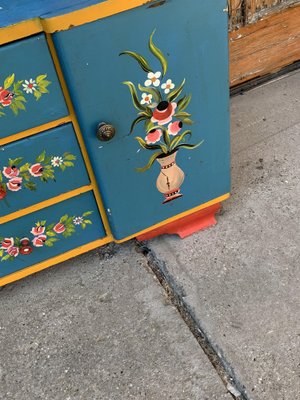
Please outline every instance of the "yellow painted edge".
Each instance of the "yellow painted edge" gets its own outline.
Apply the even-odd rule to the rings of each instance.
[[[65,99],[69,112],[75,133],[77,137],[82,153],[89,175],[96,200],[99,209],[103,224],[105,230],[107,235],[112,239],[113,238],[108,220],[101,196],[99,192],[97,182],[93,170],[83,138],[75,112],[71,98],[68,89],[59,61],[52,39],[51,35],[47,32],[46,36],[48,44],[56,70],[59,80],[61,84]]]
[[[110,242],[111,238],[106,237],[92,242],[87,244],[71,250],[47,260],[41,262],[31,266],[15,272],[0,279],[0,286],[3,286],[13,282],[14,281],[19,280],[27,276],[67,260],[83,253],[91,250],[101,246]]]
[[[3,146],[14,141],[29,137],[47,130],[52,129],[56,127],[66,123],[71,122],[71,116],[67,116],[35,127],[34,127],[24,131],[22,131],[16,134],[11,135],[7,137],[0,139],[0,146]]]
[[[16,24],[5,27],[0,28],[0,45],[20,39],[43,31],[43,27],[40,18],[34,18],[34,19],[23,21]]]
[[[223,195],[208,202],[202,204],[194,208],[176,215],[172,217],[154,225],[146,229],[136,233],[130,236],[120,240],[113,240],[117,243],[122,243],[130,239],[134,238],[138,236],[146,233],[163,226],[167,224],[175,221],[179,219],[192,214],[203,209],[213,205],[220,202],[224,201],[230,197],[230,193],[228,193]]]
[[[45,32],[50,33],[62,30],[66,30],[71,28],[77,26],[100,19],[134,8],[145,4],[153,2],[153,0],[128,0],[124,1],[116,0],[108,0],[101,3],[89,6],[88,7],[65,14],[42,20],[42,24]]]
[[[105,2],[93,5],[61,15],[50,18],[39,18],[39,17],[24,21],[22,21],[16,24],[0,28],[0,45],[14,41],[41,32],[53,33],[57,31],[70,29],[70,28],[110,16],[151,2],[154,0],[129,0],[125,1],[115,0],[107,0]]]
[[[84,193],[93,190],[90,184],[85,186],[81,187],[65,193],[59,195],[46,200],[28,207],[22,209],[4,216],[0,218],[0,225],[16,219],[28,214],[38,211],[52,205],[56,204],[74,197]]]

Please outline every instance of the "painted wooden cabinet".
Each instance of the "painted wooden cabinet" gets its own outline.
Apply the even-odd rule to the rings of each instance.
[[[0,286],[80,253],[112,241],[120,242],[136,237],[143,239],[159,234],[176,232],[183,236],[215,222],[214,215],[221,201],[229,196],[230,184],[227,23],[226,0],[211,2],[195,0],[151,1],[144,5],[142,1],[134,0],[126,2],[109,0],[78,2],[54,2],[50,9],[37,0],[29,15],[23,14],[21,22],[18,16],[2,17],[0,33],[5,32],[10,43],[3,42],[0,52],[8,57],[0,79],[0,127],[1,163],[0,202]]]

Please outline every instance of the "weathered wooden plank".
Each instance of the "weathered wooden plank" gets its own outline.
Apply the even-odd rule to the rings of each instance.
[[[229,37],[230,57],[230,78],[231,86],[239,84],[253,78],[269,73],[273,72],[300,59],[300,6],[296,6],[264,18],[253,25],[248,25],[230,33]]]
[[[287,8],[300,2],[299,0],[243,0],[245,3],[245,24],[254,23],[263,17],[283,10]]]
[[[230,31],[238,28],[244,25],[244,18],[242,6],[243,2],[243,0],[229,0],[228,4],[229,18],[229,29]]]

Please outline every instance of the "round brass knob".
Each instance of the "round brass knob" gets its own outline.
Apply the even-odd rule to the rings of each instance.
[[[112,139],[115,135],[115,128],[110,124],[104,123],[106,122],[102,122],[98,124],[96,134],[99,140],[102,141],[108,141]]]

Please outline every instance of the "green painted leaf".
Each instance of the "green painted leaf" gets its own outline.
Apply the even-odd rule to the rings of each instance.
[[[18,111],[19,113],[17,106],[13,103],[15,102],[12,102],[9,107],[10,107],[14,114],[14,115],[18,115]]]
[[[74,163],[70,161],[66,161],[65,160],[64,165],[68,167],[73,167],[74,165]]]
[[[36,100],[39,100],[40,99],[42,95],[41,92],[40,92],[37,90],[34,91],[34,98],[35,96]]]
[[[193,121],[192,120],[188,118],[184,118],[182,121],[184,124],[191,125],[193,124]]]
[[[36,190],[36,184],[33,182],[26,182],[24,185],[24,187],[32,191]]]
[[[169,102],[171,102],[175,100],[181,93],[183,89],[185,83],[185,79],[184,79],[181,84],[178,88],[176,88],[168,94],[167,98]]]
[[[12,257],[8,254],[7,254],[3,257],[2,257],[1,261],[5,261],[11,258]]]
[[[20,157],[13,159],[9,159],[8,164],[9,162],[9,166],[16,166],[20,164],[22,162],[23,158],[24,157]]]
[[[169,134],[167,130],[168,129],[163,129],[163,134],[164,142],[166,143],[167,147],[169,147],[171,142]]]
[[[66,160],[70,161],[72,160],[76,160],[76,156],[70,153],[67,153],[67,152],[63,154],[63,158]]]
[[[1,170],[0,172],[0,182],[4,181],[3,180],[3,176]]]
[[[182,119],[187,118],[191,116],[191,114],[183,111],[179,112],[178,112],[174,114],[174,117],[179,118],[177,119]]]
[[[142,69],[146,72],[153,72],[152,68],[151,67],[145,58],[141,55],[135,52],[129,51],[125,51],[119,54],[120,55],[127,55],[133,58],[138,62]]]
[[[25,110],[26,110],[26,109],[22,101],[17,101],[19,100],[14,99],[14,103],[18,109]]]
[[[45,159],[46,154],[46,150],[44,150],[38,157],[37,155],[36,162],[39,163],[40,163],[44,161]]]
[[[85,219],[84,222],[86,224],[92,224],[92,221],[90,220]]]
[[[154,45],[153,41],[153,37],[155,32],[155,29],[150,36],[149,43],[149,48],[152,53],[159,61],[162,67],[162,76],[164,76],[166,74],[168,66],[168,63],[162,51]]]
[[[18,90],[21,85],[23,82],[23,80],[19,80],[21,81],[14,82],[13,87],[13,91],[16,95],[18,91],[19,93],[20,91]]]
[[[20,95],[15,97],[14,96],[14,100],[23,101],[23,102],[27,102],[27,101],[24,96]]]
[[[66,222],[69,217],[68,214],[66,214],[60,218],[60,223],[62,223]]]
[[[7,77],[4,82],[4,89],[8,89],[13,83],[14,81],[15,75],[13,72],[13,74]]]
[[[37,85],[38,84],[42,81],[47,77],[47,74],[43,74],[45,75],[41,75],[37,76],[36,81]]]
[[[86,211],[88,212],[84,212],[82,215],[83,217],[93,214],[93,211]]]
[[[162,99],[161,94],[159,90],[155,88],[145,87],[139,84],[138,83],[138,87],[140,91],[145,92],[151,94],[156,102],[158,103],[163,100]],[[151,114],[152,116],[152,111]]]
[[[148,132],[153,129],[153,127],[156,125],[150,120],[152,119],[148,119],[145,123],[145,128],[146,132]]]
[[[138,117],[132,122],[130,129],[130,135],[133,131],[135,126],[140,122],[146,120],[148,120],[148,117],[143,115]]]
[[[129,89],[131,94],[133,104],[136,109],[143,111],[145,111],[145,107],[140,104],[135,86],[132,82],[126,81],[122,83],[126,85],[130,88]]]
[[[145,166],[141,168],[137,168],[135,169],[139,172],[144,172],[150,168],[153,164],[156,159],[161,155],[164,154],[160,151],[155,153],[150,157],[148,164]]]
[[[195,145],[189,144],[180,144],[177,146],[176,147],[174,150],[176,149],[177,150],[179,148],[183,148],[191,150],[196,148],[200,146],[204,141],[202,139],[202,141]]]
[[[179,135],[178,135],[172,140],[171,145],[171,149],[173,150],[187,135],[191,137],[192,134],[190,130],[186,130],[186,131]]]
[[[43,88],[40,84],[39,89],[39,91],[42,93],[49,93],[49,90],[44,87]]]
[[[177,104],[177,112],[179,111],[183,111],[189,104],[191,100],[192,97],[191,94],[189,95],[187,95],[180,99]]]

